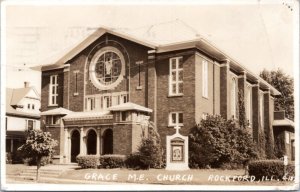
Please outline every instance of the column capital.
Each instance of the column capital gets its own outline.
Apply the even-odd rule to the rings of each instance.
[[[243,70],[243,71],[240,72],[238,78],[246,78],[246,76],[247,72]]]
[[[220,67],[229,67],[230,61],[229,59],[225,59],[221,61]]]

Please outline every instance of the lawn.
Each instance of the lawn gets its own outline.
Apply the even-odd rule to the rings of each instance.
[[[156,184],[171,185],[181,184],[198,185],[289,185],[293,182],[271,181],[252,181],[243,176],[244,174],[244,170],[231,170],[209,169],[201,169],[199,170],[193,169],[186,171],[169,171],[162,169],[139,170],[117,169],[81,169],[77,170],[71,170],[66,172],[59,177],[64,179],[92,181],[107,182],[133,183],[142,184]]]
[[[50,179],[45,178],[40,180],[41,183],[52,183],[63,184],[74,183],[78,184],[99,183],[119,183],[152,184],[174,185],[178,184],[199,185],[258,185],[267,186],[292,185],[294,182],[272,181],[252,181],[246,178],[243,178],[244,173],[243,169],[235,170],[207,169],[193,169],[185,171],[169,171],[162,169],[138,170],[118,169],[86,169],[70,170],[66,171],[57,178],[53,179],[49,178]],[[19,164],[13,165],[6,165],[7,177],[18,174],[29,166]],[[17,180],[15,181],[11,179],[9,183],[19,183]],[[28,183],[34,182],[36,181],[28,181]]]

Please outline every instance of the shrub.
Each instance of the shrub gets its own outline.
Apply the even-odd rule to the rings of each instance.
[[[99,156],[95,155],[84,155],[80,156],[77,156],[76,159],[77,162],[80,167],[84,169],[89,168],[97,168],[97,167],[99,163]]]
[[[23,163],[30,166],[34,166],[32,165],[36,166],[37,164],[36,158],[29,157],[31,158],[25,158],[23,159]],[[40,161],[41,161],[40,164],[42,166],[44,166],[48,164],[52,163],[52,157],[48,156],[43,156]]]
[[[12,153],[10,152],[6,152],[6,164],[12,164]]]
[[[162,163],[162,154],[160,146],[160,144],[154,140],[149,138],[144,138],[141,143],[141,144],[138,149],[138,152],[129,155],[126,159],[125,163],[128,168],[139,169],[159,168],[161,167]]]
[[[136,170],[141,169],[149,169],[149,166],[146,164],[141,160],[142,158],[140,154],[138,153],[133,153],[131,154],[126,157],[125,164],[127,168],[131,168]]]
[[[278,179],[282,180],[284,177],[284,166],[283,161],[277,160],[260,160],[256,161],[253,161],[249,162],[249,175],[254,176],[256,180],[262,179],[262,177],[268,177],[270,180],[271,176],[273,179]],[[287,168],[287,176],[293,176],[294,178],[294,172],[295,166],[293,165],[288,165]]]
[[[102,155],[104,156],[100,156],[100,167],[103,168],[109,169],[114,168],[119,168],[124,167],[124,163],[126,156],[122,155]]]
[[[244,129],[237,127],[236,121],[230,120],[224,120],[220,115],[212,116],[209,115],[205,120],[203,119],[200,124],[192,128],[189,135],[189,164],[191,168],[205,168],[209,167],[218,168],[226,165],[227,168],[229,163],[232,163],[232,167],[238,167],[239,165],[243,165],[246,160],[250,159],[257,158],[257,155],[251,135]]]

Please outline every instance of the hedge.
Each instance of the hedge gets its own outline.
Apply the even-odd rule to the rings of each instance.
[[[250,161],[248,167],[250,177],[251,176],[255,176],[255,179],[258,180],[262,179],[268,177],[266,178],[272,179],[270,178],[277,180],[277,179],[281,180],[285,177],[294,177],[294,173],[295,167],[294,165],[288,165],[287,168],[287,175],[284,175],[284,166],[283,161],[277,160],[259,160],[255,161]]]
[[[76,159],[77,162],[80,167],[84,169],[87,168],[97,168],[97,167],[99,164],[99,156],[95,155],[80,155],[82,156],[77,156]]]
[[[104,156],[100,156],[100,167],[103,168],[110,169],[115,168],[119,168],[124,167],[126,156],[124,155],[102,155]]]

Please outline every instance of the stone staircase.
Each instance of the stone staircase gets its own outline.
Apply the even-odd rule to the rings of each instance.
[[[42,166],[39,170],[39,177],[42,178],[55,178],[59,177],[62,173],[68,170],[74,169],[78,168],[77,164],[70,164],[64,165],[58,164],[60,165],[55,165],[51,164],[51,165]],[[7,177],[17,180],[35,180],[36,178],[36,166],[31,166],[17,174],[11,175],[7,175]]]

